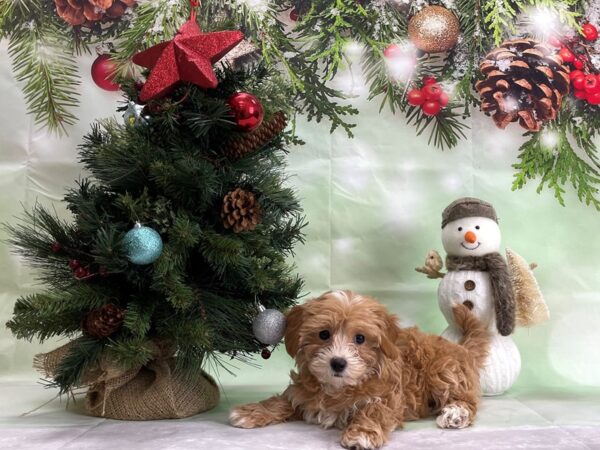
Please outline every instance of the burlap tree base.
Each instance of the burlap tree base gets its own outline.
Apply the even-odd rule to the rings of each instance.
[[[89,386],[86,396],[85,409],[87,413],[94,416],[122,420],[152,420],[185,418],[209,410],[219,403],[219,389],[214,380],[205,372],[194,378],[183,377],[175,371],[175,360],[170,349],[160,347],[154,343],[149,343],[153,348],[154,359],[146,365],[126,370],[121,369],[111,361],[101,360],[98,365],[87,372],[83,384]],[[37,355],[34,361],[34,367],[41,371],[46,377],[54,377],[60,362],[68,353],[72,345],[78,345],[76,340],[49,353]]]

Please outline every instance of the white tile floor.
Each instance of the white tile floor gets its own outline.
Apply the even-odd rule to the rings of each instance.
[[[0,449],[42,449],[46,450],[71,449],[84,450],[99,449],[106,450],[135,449],[153,450],[172,449],[264,450],[295,449],[302,450],[339,449],[337,430],[325,430],[301,423],[290,423],[257,430],[241,430],[230,427],[226,422],[227,411],[232,404],[263,399],[277,390],[263,387],[225,387],[226,394],[218,407],[207,413],[183,420],[144,422],[122,422],[83,416],[78,407],[66,409],[58,399],[29,415],[20,418],[21,413],[37,407],[52,397],[53,393],[30,381],[0,382]],[[514,392],[501,397],[484,399],[477,423],[468,429],[452,431],[437,429],[432,419],[408,423],[405,429],[395,432],[386,449],[478,449],[600,449],[600,391],[569,393],[556,391],[552,392]]]

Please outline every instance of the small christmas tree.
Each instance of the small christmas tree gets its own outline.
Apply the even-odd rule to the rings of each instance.
[[[290,86],[270,68],[259,63],[236,70],[226,65],[216,69],[217,88],[207,89],[181,82],[168,94],[141,104],[141,85],[123,85],[127,98],[124,123],[108,119],[95,124],[80,148],[80,160],[91,177],[82,180],[64,196],[74,220],[65,223],[42,206],[37,206],[19,223],[8,226],[11,244],[38,270],[46,291],[19,298],[8,326],[18,338],[43,340],[60,335],[71,339],[65,350],[50,365],[46,359],[38,360],[61,391],[98,382],[90,374],[106,361],[122,370],[153,364],[159,346],[163,356],[168,355],[173,372],[189,378],[199,376],[208,359],[223,355],[245,359],[248,355],[264,351],[265,345],[256,339],[251,326],[261,307],[283,310],[294,304],[303,284],[286,260],[301,237],[304,219],[293,190],[285,186],[284,162],[285,146],[296,141],[291,132],[282,131],[293,108]]]

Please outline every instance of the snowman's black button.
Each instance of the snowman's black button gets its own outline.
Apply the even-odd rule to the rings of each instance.
[[[471,291],[475,290],[476,287],[476,283],[472,280],[468,280],[464,282],[464,287],[467,291]]]

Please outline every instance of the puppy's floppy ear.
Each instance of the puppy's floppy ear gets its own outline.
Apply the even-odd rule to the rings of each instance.
[[[303,321],[304,309],[303,305],[296,305],[286,314],[286,327],[284,339],[287,352],[293,358],[295,357],[299,349],[300,338],[299,331]]]
[[[394,360],[398,359],[400,356],[400,352],[398,348],[397,341],[400,332],[400,328],[397,322],[397,317],[386,312],[385,311],[384,324],[382,331],[380,347],[384,355],[388,358]]]

